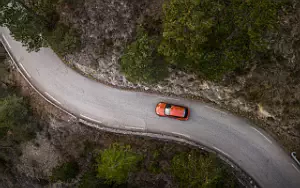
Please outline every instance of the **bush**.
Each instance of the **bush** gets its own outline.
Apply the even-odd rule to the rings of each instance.
[[[233,187],[235,182],[233,181],[232,177],[226,177],[226,171],[222,167],[222,165],[218,163],[216,157],[213,155],[209,155],[208,157],[204,157],[199,155],[195,152],[188,153],[182,153],[174,156],[172,160],[171,171],[174,178],[178,183],[180,187],[198,188],[221,187],[223,188],[228,187]]]
[[[277,13],[279,9],[279,4],[272,0],[250,0],[246,1],[242,0],[185,0],[169,0],[164,5],[163,39],[159,47],[159,52],[166,57],[167,62],[175,65],[179,68],[197,73],[211,79],[217,79],[226,73],[234,70],[240,67],[244,67],[247,62],[257,53],[266,53],[268,42],[264,37],[275,29],[277,24]]]
[[[79,172],[79,167],[77,163],[78,162],[69,162],[62,164],[63,165],[57,167],[52,170],[52,176],[50,177],[51,181],[60,181],[58,180],[65,182],[69,182],[69,181],[77,176]]]
[[[159,45],[159,41],[157,37],[149,37],[147,33],[141,29],[140,29],[138,33],[137,40],[129,45],[121,58],[121,71],[126,75],[127,79],[133,82],[140,82],[155,83],[160,81],[167,77],[168,73],[167,66],[163,60],[163,59],[157,52],[157,46]]]
[[[137,154],[133,152],[132,151],[130,145],[122,146],[118,144],[114,144],[109,147],[110,148],[103,150],[105,151],[101,151],[96,159],[97,163],[97,177],[103,179],[105,179],[107,184],[121,184],[126,183],[128,178],[129,174],[137,169],[137,165],[141,159],[141,157]]]

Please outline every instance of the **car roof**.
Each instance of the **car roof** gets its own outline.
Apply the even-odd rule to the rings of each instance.
[[[171,108],[170,115],[178,117],[184,117],[186,112],[186,109],[185,108],[180,106],[172,105]]]

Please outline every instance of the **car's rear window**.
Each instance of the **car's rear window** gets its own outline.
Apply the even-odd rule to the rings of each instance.
[[[187,118],[188,114],[188,110],[189,109],[185,108],[184,118]]]

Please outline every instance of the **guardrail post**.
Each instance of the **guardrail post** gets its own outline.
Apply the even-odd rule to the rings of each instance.
[[[296,152],[292,152],[291,154],[292,158],[296,161],[299,166],[300,166],[300,162],[297,158],[296,156]]]

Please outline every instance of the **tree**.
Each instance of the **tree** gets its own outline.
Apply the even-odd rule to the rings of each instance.
[[[159,46],[159,40],[155,37],[149,37],[145,31],[140,28],[138,32],[137,40],[129,45],[121,58],[121,71],[125,73],[127,79],[133,82],[140,82],[155,83],[162,80],[168,76],[168,72],[166,63],[164,62],[162,57],[158,54],[157,49],[158,44]]]
[[[4,26],[8,28],[11,32],[12,36],[18,41],[22,42],[23,45],[27,47],[28,51],[38,51],[42,47],[47,47],[50,45],[53,49],[53,50],[61,55],[75,51],[79,47],[80,43],[79,37],[77,32],[69,27],[59,22],[59,15],[56,11],[56,4],[58,0],[29,1],[19,0],[1,0],[0,5],[0,26]]]
[[[37,14],[30,8],[21,0],[1,0],[0,9],[1,14],[0,15],[0,25],[3,26],[8,27],[12,34],[15,39],[23,43],[24,47],[25,45],[29,51],[38,51],[42,47],[47,47],[47,43],[43,37],[43,35],[47,32],[49,23],[47,19],[43,16]]]
[[[161,54],[165,56],[167,61],[181,69],[197,73],[201,76],[211,79],[216,79],[220,78],[226,73],[245,66],[252,58],[259,53],[266,53],[269,42],[265,37],[272,32],[276,27],[280,5],[277,1],[269,0],[246,0],[175,0],[165,1],[164,8],[163,29],[163,38],[158,50]]]
[[[201,156],[193,151],[189,153],[182,153],[177,155],[173,157],[171,167],[171,171],[174,178],[178,183],[179,187],[186,188],[184,187],[195,188],[217,188],[233,187],[234,183],[231,178],[224,177],[225,172],[221,165],[217,161],[215,156],[211,155],[205,157]]]
[[[136,170],[138,162],[142,159],[141,158],[137,153],[132,152],[130,145],[123,146],[118,144],[112,144],[109,148],[104,150],[105,151],[101,151],[96,159],[97,165],[97,177],[100,178],[105,179],[107,184],[119,184],[126,183],[127,180],[130,173]]]
[[[164,12],[163,29],[163,38],[158,50],[161,54],[165,56],[168,62],[175,65],[179,68],[186,70],[192,70],[203,73],[203,71],[212,68],[214,69],[218,67],[214,65],[215,61],[209,61],[217,55],[213,53],[207,53],[211,49],[205,49],[209,39],[208,34],[212,33],[215,22],[215,17],[221,9],[223,9],[221,2],[208,0],[189,0],[185,1],[181,0],[171,0],[170,3],[166,2],[163,8]],[[210,74],[204,75],[209,76]]]

